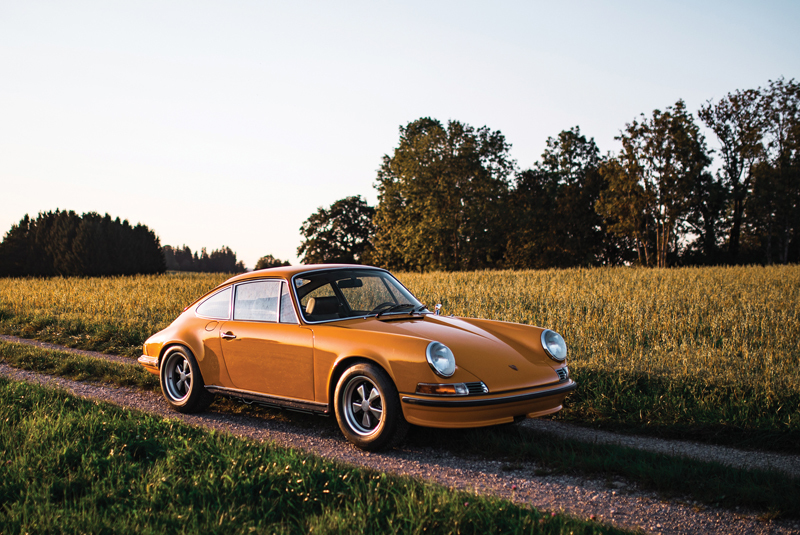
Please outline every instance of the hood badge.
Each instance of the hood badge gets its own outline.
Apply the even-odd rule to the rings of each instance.
[[[509,367],[515,371],[518,371],[518,368],[514,365],[509,365]]]

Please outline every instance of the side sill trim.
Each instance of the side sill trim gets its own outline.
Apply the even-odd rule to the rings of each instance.
[[[138,363],[144,366],[155,368],[158,368],[158,357],[152,357],[145,355],[141,355],[137,360]]]
[[[210,392],[238,399],[246,403],[254,403],[271,407],[283,408],[303,412],[319,414],[329,414],[329,404],[314,402],[297,400],[293,399],[267,395],[253,392],[211,385],[206,385],[205,388]]]
[[[501,398],[454,400],[426,399],[403,397],[402,401],[409,404],[425,406],[445,408],[462,407],[474,407],[507,404],[547,397],[571,392],[577,388],[577,383],[573,382],[560,388]]]

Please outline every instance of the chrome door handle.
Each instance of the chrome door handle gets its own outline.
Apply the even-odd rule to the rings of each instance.
[[[230,331],[226,332],[221,333],[221,337],[224,339],[235,339],[236,337],[237,336]]]

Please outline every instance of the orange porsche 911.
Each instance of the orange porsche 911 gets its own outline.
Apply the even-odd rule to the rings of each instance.
[[[567,348],[562,337],[552,330],[506,322],[445,316],[432,313],[385,269],[350,265],[308,265],[261,270],[233,277],[191,304],[170,326],[147,339],[139,362],[149,371],[158,375],[165,399],[178,412],[194,412],[206,409],[216,394],[265,405],[327,415],[334,414],[345,437],[361,449],[378,450],[401,441],[409,424],[443,428],[491,426],[560,411],[565,396],[576,388],[566,365]]]

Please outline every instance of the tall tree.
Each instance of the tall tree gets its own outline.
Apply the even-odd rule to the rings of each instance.
[[[546,151],[532,169],[518,173],[509,203],[513,217],[509,223],[508,243],[505,255],[507,266],[519,268],[537,268],[599,265],[617,262],[618,255],[606,231],[603,219],[595,210],[595,205],[604,186],[604,181],[598,170],[600,160],[599,151],[593,139],[587,139],[577,126],[548,139]]]
[[[372,244],[371,239],[374,233],[373,219],[375,215],[375,208],[371,207],[359,196],[350,196],[335,202],[328,208],[321,207],[304,222],[300,230],[304,240],[298,248],[297,254],[302,257],[303,264],[330,263],[346,263],[350,264],[367,263],[371,261]]]
[[[508,178],[516,165],[509,155],[510,146],[500,131],[492,131],[485,126],[477,129],[457,121],[449,121],[447,126],[432,118],[422,118],[400,127],[400,143],[391,156],[385,155],[378,173],[376,188],[380,195],[375,220],[377,229],[374,241],[377,261],[394,268],[417,270],[460,270],[496,267],[503,258],[505,221],[504,203],[508,190]]]
[[[637,240],[644,240],[645,259],[647,263],[653,262],[659,267],[667,267],[669,251],[677,249],[679,231],[690,210],[692,193],[710,162],[703,137],[683,101],[679,100],[676,104],[663,112],[655,109],[651,118],[642,115],[640,120],[629,123],[618,138],[622,141],[623,149],[619,157],[618,175],[610,178],[619,188],[632,194],[637,192],[636,183],[642,188],[641,194],[637,193],[637,201],[643,204],[643,214],[633,216],[628,208],[628,218],[634,218],[623,223],[624,211],[620,206],[615,209],[615,203],[601,202],[598,207],[608,216],[617,220],[615,227],[633,230],[643,222],[644,228],[639,228],[635,236]],[[647,253],[651,249],[655,251],[655,258],[651,259]],[[655,243],[650,245],[651,236]]]
[[[770,82],[768,87],[760,90],[760,107],[763,120],[763,150],[753,172],[754,179],[753,198],[745,213],[751,231],[761,242],[763,261],[768,264],[774,262],[789,263],[791,243],[797,243],[800,224],[800,84],[792,80],[787,82],[783,78]]]
[[[601,164],[599,171],[607,186],[601,193],[594,209],[605,219],[609,232],[632,242],[638,258],[639,265],[647,266],[651,265],[651,258],[655,258],[655,252],[652,247],[653,243],[653,222],[648,209],[651,199],[641,182],[638,166],[620,157],[612,157]]]
[[[760,91],[755,89],[736,91],[728,94],[716,103],[709,101],[702,106],[698,114],[701,119],[715,134],[720,144],[719,152],[722,158],[722,164],[719,172],[722,185],[729,192],[731,203],[728,249],[731,261],[735,261],[739,255],[743,218],[747,203],[753,187],[753,166],[762,155],[764,149],[762,141],[765,124]]]

